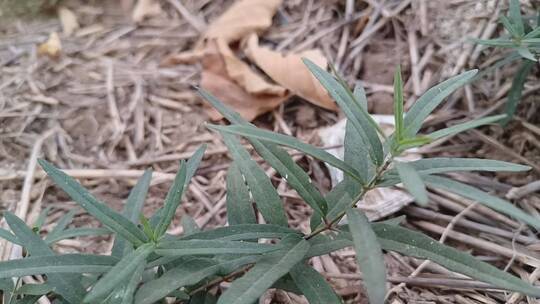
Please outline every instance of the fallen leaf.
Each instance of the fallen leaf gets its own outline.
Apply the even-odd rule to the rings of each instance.
[[[271,26],[273,17],[278,8],[281,4],[283,0],[240,0],[231,5],[223,14],[210,24],[201,41],[209,40],[218,38],[223,40],[227,44],[241,39],[252,33],[259,33]],[[203,45],[199,42],[199,48]]]
[[[277,83],[291,91],[292,93],[301,97],[312,103],[329,110],[337,110],[336,104],[330,97],[327,92],[304,64],[301,58],[306,58],[323,68],[327,68],[327,60],[319,49],[304,51],[300,53],[293,53],[284,55],[280,53],[258,45],[258,37],[253,33],[248,40],[245,52],[248,57],[252,61],[273,80]]]
[[[284,89],[282,94],[269,94],[262,91],[258,93],[249,92],[242,86],[231,79],[226,66],[226,59],[215,44],[210,44],[202,61],[203,68],[201,80],[201,87],[210,92],[223,102],[237,111],[247,120],[251,121],[258,116],[271,110],[283,103],[289,96]],[[212,120],[217,120],[223,118],[215,109],[208,107],[205,102],[205,109]]]
[[[219,52],[223,58],[226,70],[229,77],[245,89],[248,93],[257,94],[273,94],[282,96],[286,94],[286,89],[278,85],[275,85],[269,82],[261,75],[250,68],[248,64],[237,57],[235,55],[228,45],[223,40],[219,39],[215,42]]]
[[[202,61],[202,68],[201,87],[213,93],[216,97],[236,110],[247,120],[252,120],[259,115],[270,111],[285,101],[293,92],[315,104],[328,109],[336,110],[336,106],[324,90],[301,61],[302,56],[308,58],[326,68],[327,61],[320,51],[314,50],[283,56],[279,53],[258,46],[256,34],[261,32],[271,26],[273,16],[283,0],[238,0],[210,25],[197,43],[193,50],[170,56],[162,61],[161,65],[186,64]],[[233,49],[231,45],[241,45],[240,41],[244,40],[251,35],[254,40],[245,52],[272,80],[253,68],[236,54],[237,49]],[[218,119],[222,116],[211,108],[208,112],[212,119]]]
[[[38,54],[41,55],[46,55],[50,57],[55,58],[59,57],[62,48],[61,43],[59,36],[56,32],[52,32],[49,36],[48,40],[38,46]]]
[[[79,29],[79,24],[76,16],[72,11],[65,7],[60,7],[58,10],[58,15],[62,26],[63,32],[65,36],[69,36],[73,34],[75,30]]]
[[[158,1],[154,0],[138,0],[133,10],[132,15],[132,20],[137,23],[142,22],[145,18],[155,16],[161,14],[162,10],[160,5]]]

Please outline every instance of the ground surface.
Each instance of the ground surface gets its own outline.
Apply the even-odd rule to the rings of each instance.
[[[13,19],[2,24],[0,44],[0,208],[15,212],[31,224],[44,207],[52,207],[44,229],[50,229],[58,218],[74,206],[67,196],[52,185],[39,169],[34,170],[36,157],[45,158],[79,178],[96,196],[119,211],[136,177],[146,168],[153,167],[157,177],[146,204],[145,213],[150,214],[161,205],[179,160],[187,158],[202,143],[209,144],[206,156],[184,199],[171,233],[181,233],[180,217],[190,214],[202,228],[225,225],[225,176],[230,160],[221,138],[204,127],[208,118],[191,86],[199,84],[201,67],[197,64],[160,66],[164,57],[190,50],[200,35],[192,20],[204,26],[219,16],[233,1],[183,1],[188,18],[178,12],[175,0],[161,2],[163,13],[136,24],[132,23],[128,0],[123,5],[94,1],[87,3],[67,2],[66,6],[76,13],[81,28],[69,37],[61,35],[62,51],[57,58],[37,55],[36,46],[48,39],[51,32],[63,32],[55,14]],[[402,65],[408,106],[425,90],[442,79],[467,69],[486,66],[503,55],[497,51],[481,51],[467,41],[468,37],[494,36],[501,29],[489,27],[498,11],[506,9],[506,1],[409,1],[355,1],[303,1],[289,0],[282,4],[269,30],[260,35],[264,43],[284,51],[320,48],[352,85],[360,79],[366,88],[371,114],[391,114],[393,70],[398,63]],[[537,237],[509,218],[476,205],[465,209],[472,203],[445,193],[433,191],[429,208],[421,209],[411,204],[394,215],[407,215],[406,224],[442,240],[529,280],[538,281],[540,261],[540,248]],[[503,196],[513,187],[525,186],[540,177],[540,146],[538,78],[531,77],[526,86],[526,95],[516,119],[505,130],[495,125],[450,138],[421,150],[425,156],[452,156],[491,158],[529,164],[534,170],[521,174],[460,174],[455,177]],[[538,303],[518,295],[463,286],[452,273],[431,264],[415,277],[411,275],[421,262],[389,252],[386,256],[389,277],[396,288],[389,299],[393,303]],[[490,74],[451,97],[429,121],[428,128],[434,128],[499,111],[508,90],[514,66]],[[308,142],[318,144],[317,129],[336,123],[343,115],[316,107],[298,98],[293,98],[277,109],[254,120],[258,126],[294,135]],[[327,275],[339,293],[352,303],[364,303],[352,249],[312,260],[315,268]],[[275,176],[275,184],[281,192],[292,226],[307,230],[310,209]],[[55,249],[65,252],[80,251],[102,253],[110,251],[110,238],[104,237],[63,241]],[[299,157],[298,161],[310,172],[314,181],[324,189],[331,187],[327,168],[310,158]],[[533,193],[513,201],[536,216],[540,210],[540,195]],[[267,302],[295,303],[302,300],[280,291],[266,296]],[[81,212],[74,218],[76,227],[98,224]],[[9,247],[1,243],[4,259],[9,255]]]

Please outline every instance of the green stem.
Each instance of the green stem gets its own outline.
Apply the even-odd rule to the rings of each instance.
[[[391,154],[385,161],[381,167],[379,167],[376,173],[367,185],[362,187],[362,191],[353,199],[350,207],[353,208],[357,202],[361,200],[367,192],[373,188],[380,179],[386,170],[393,160],[393,156]],[[346,213],[346,210],[343,210],[332,220],[324,226],[317,229],[308,235],[304,237],[307,241],[308,240],[317,235],[325,231],[332,229],[332,226],[341,220]]]

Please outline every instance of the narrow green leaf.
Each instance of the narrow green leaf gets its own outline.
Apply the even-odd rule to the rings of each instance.
[[[380,245],[368,219],[364,214],[357,209],[347,209],[347,217],[351,234],[355,249],[357,262],[360,269],[364,275],[363,283],[366,289],[371,304],[384,304],[386,292],[386,270],[382,251]]]
[[[81,185],[71,177],[59,170],[43,159],[37,160],[41,166],[53,181],[61,188],[76,202],[89,213],[98,219],[101,223],[125,238],[130,242],[136,245],[140,245],[148,240],[142,231],[134,224],[127,219],[98,200]]]
[[[526,38],[528,39],[523,39],[522,42],[524,44],[528,44],[530,46],[534,47],[538,47],[538,45],[536,44],[540,43],[540,38]],[[535,33],[535,34],[540,33],[540,27],[536,29],[534,30],[539,32]]]
[[[231,226],[221,227],[192,234],[181,238],[183,240],[199,239],[200,240],[209,240],[218,239],[222,241],[231,241],[246,240],[264,238],[281,238],[292,234],[301,235],[301,233],[295,230],[285,227],[276,225],[264,224],[240,224]]]
[[[524,58],[534,62],[538,61],[537,60],[535,56],[527,47],[522,46],[517,48],[516,47],[517,52]]]
[[[525,42],[530,39],[538,38],[540,35],[540,26],[538,26],[524,36],[523,42]],[[537,40],[536,42],[538,42]]]
[[[533,296],[540,296],[540,290],[512,275],[500,270],[493,266],[479,260],[468,254],[442,244],[418,232],[415,232],[401,227],[383,224],[373,225],[374,230],[378,237],[383,249],[388,250],[395,251],[405,255],[423,259],[427,259],[439,264],[450,270],[463,274],[475,279],[492,284],[496,286],[524,293]]]
[[[159,243],[155,251],[158,255],[165,256],[203,255],[232,254],[262,254],[280,249],[280,247],[276,245],[268,244],[237,241],[209,240],[197,240],[192,240],[165,241]]]
[[[488,39],[490,40],[484,39],[473,39],[474,42],[478,44],[490,46],[501,47],[516,47],[517,45],[515,41],[505,38],[497,38],[495,39]]]
[[[451,78],[429,89],[418,99],[406,114],[404,120],[405,133],[403,134],[407,137],[414,137],[420,129],[423,122],[434,109],[448,96],[456,90],[470,81],[478,71],[476,70],[471,70]]]
[[[96,300],[108,294],[116,287],[129,277],[131,277],[141,263],[143,263],[150,253],[154,252],[154,244],[148,243],[149,244],[144,244],[131,253],[127,255],[121,260],[108,272],[95,284],[89,293],[85,296],[84,301],[86,303],[95,303]]]
[[[174,268],[166,272],[157,279],[147,282],[140,287],[135,296],[135,304],[149,304],[154,303],[165,297],[170,293],[180,288],[180,287],[192,285],[197,283],[209,276],[215,274],[219,269],[219,265],[215,262],[208,259],[194,258],[190,258]]]
[[[516,32],[520,37],[524,35],[524,31],[525,32],[523,19],[521,13],[519,0],[510,0],[510,4],[508,14],[510,20]]]
[[[68,212],[61,217],[56,224],[52,230],[46,235],[45,240],[45,241],[49,243],[53,243],[54,242],[50,240],[52,239],[57,239],[57,236],[63,232],[66,228],[72,221],[74,216],[77,211],[77,210],[73,209]]]
[[[51,248],[19,218],[10,212],[5,212],[4,217],[10,228],[20,242],[24,244],[24,248],[35,258],[40,257],[53,256],[55,254]],[[55,292],[63,297],[70,302],[75,303],[80,303],[84,294],[84,289],[80,283],[80,276],[76,274],[65,274],[47,273],[48,282],[55,287]]]
[[[0,278],[6,278],[21,277],[31,275],[47,274],[49,285],[53,286],[57,285],[52,278],[59,274],[67,276],[68,273],[102,273],[108,271],[118,260],[114,258],[107,256],[80,254],[66,254],[57,256],[50,255],[46,256],[32,256],[25,258],[0,262]],[[58,287],[56,287],[54,292],[59,293]],[[77,282],[71,282],[73,288]]]
[[[431,133],[426,136],[434,140],[447,136],[453,135],[471,129],[484,125],[493,123],[501,120],[508,116],[504,114],[500,115],[490,116],[474,120],[459,124],[446,128]]]
[[[360,83],[357,83],[354,88],[353,93],[353,95],[355,99],[363,109],[367,112],[368,110],[368,104],[366,95],[365,91],[363,87]]]
[[[242,176],[248,186],[257,207],[266,221],[272,224],[287,226],[287,218],[280,197],[265,172],[258,166],[256,162],[252,160],[248,152],[243,148],[238,139],[231,135],[226,133],[222,133],[223,139],[242,174]]]
[[[144,215],[141,214],[140,216],[140,220],[142,227],[143,232],[151,239],[155,238],[154,237],[154,232],[152,227],[150,221],[145,218]]]
[[[402,215],[396,217],[390,218],[386,220],[378,222],[378,223],[391,225],[393,226],[397,226],[405,222],[406,218],[406,215]]]
[[[301,290],[297,287],[289,272],[289,274],[283,276],[274,283],[271,287],[271,288],[283,290],[288,292],[297,294],[298,295],[303,295]]]
[[[125,283],[115,288],[115,289],[108,298],[109,300],[108,304],[134,304],[134,295],[137,288],[142,279],[142,277],[145,267],[144,260],[143,263],[139,264],[129,280]]]
[[[425,206],[428,204],[428,197],[425,185],[420,175],[414,168],[414,167],[406,163],[400,162],[396,162],[396,168],[398,172],[399,176],[405,187],[408,191],[415,199],[418,204]]]
[[[302,260],[309,249],[309,243],[300,237],[294,237],[289,240],[283,240],[282,243],[293,243],[291,244],[283,245],[287,248],[266,255],[250,270],[242,277],[234,281],[226,292],[222,294],[218,302],[220,304],[251,304],[255,301],[280,278],[285,275],[298,263]]]
[[[536,228],[540,228],[540,219],[526,213],[509,202],[462,183],[446,178],[438,176],[430,175],[424,178],[425,183],[429,186],[451,192],[478,202],[483,204],[495,210],[513,217],[526,223]]]
[[[175,298],[176,301],[186,301],[191,300],[191,298],[189,294],[184,291],[180,290],[175,290],[167,296]],[[188,304],[191,304],[191,301],[189,301]]]
[[[403,139],[397,143],[397,149],[398,153],[399,153],[408,149],[416,147],[422,146],[431,142],[432,140],[433,139],[427,136],[414,136],[416,137]]]
[[[427,158],[406,163],[415,169],[418,173],[423,175],[461,171],[479,171],[498,172],[502,171],[507,172],[521,172],[530,170],[531,167],[497,160],[473,158],[451,158],[437,157],[435,158]]]
[[[361,182],[361,179],[358,173],[351,166],[340,160],[331,154],[321,149],[302,142],[293,137],[264,130],[249,126],[237,125],[227,126],[209,125],[209,128],[219,131],[258,139],[290,147],[305,153],[329,164],[337,168],[350,175]]]
[[[11,304],[33,304],[37,302],[42,296],[38,296],[40,295],[36,296],[25,296],[24,298],[17,300]],[[65,301],[62,303],[60,304],[64,304],[66,303]]]
[[[15,294],[26,295],[45,295],[53,291],[54,289],[52,286],[46,283],[41,283],[43,284],[25,284],[18,288],[15,292]]]
[[[344,144],[344,157],[343,155],[344,162],[352,166],[358,173],[363,181],[363,183],[361,183],[347,175],[344,175],[343,180],[347,183],[348,187],[356,188],[360,187],[368,181],[374,173],[375,165],[370,160],[367,149],[366,150],[367,145],[349,120],[346,122]],[[350,191],[354,191],[354,189],[347,189]]]
[[[324,216],[328,210],[327,203],[323,196],[311,182],[311,180],[307,173],[299,166],[295,162],[286,151],[274,145],[265,145],[258,141],[253,141],[252,144],[261,157],[275,169],[299,195],[309,205],[322,216]]]
[[[319,234],[309,240],[310,245],[310,249],[306,255],[306,258],[309,258],[317,256],[325,255],[344,248],[354,246],[351,240],[352,237],[348,233],[346,237],[341,233],[336,236],[334,235],[330,236],[321,234]]]
[[[152,178],[152,173],[153,173],[151,169],[147,169],[139,179],[134,187],[130,192],[125,204],[122,214],[127,218],[133,223],[137,224],[148,192]]]
[[[371,127],[382,137],[386,139],[386,135],[382,129],[379,125],[369,114],[367,104],[367,99],[363,88],[360,83],[355,84],[354,92],[351,91],[347,83],[344,78],[340,76],[338,72],[330,62],[329,64],[332,74],[329,75],[334,78],[339,83],[353,103],[356,107],[351,107],[355,110],[360,110],[360,115],[365,117],[367,124],[372,126]],[[308,58],[303,58],[304,65],[307,62],[313,63]],[[323,69],[320,69],[324,72],[327,72]]]
[[[307,59],[303,58],[304,63],[336,102],[344,112],[348,119],[352,122],[354,126],[361,135],[365,142],[370,142],[370,155],[376,164],[381,164],[383,160],[383,152],[381,143],[377,133],[380,133],[382,137],[384,134],[373,119],[362,106],[361,102],[357,101],[346,85],[343,84],[330,74],[323,69]]]
[[[405,255],[430,260],[443,266],[450,270],[463,274],[475,279],[492,284],[503,289],[512,290],[535,296],[540,296],[540,289],[536,288],[514,276],[502,271],[491,265],[481,261],[466,253],[445,245],[420,233],[398,226],[381,223],[373,223],[372,227],[383,250],[395,251]],[[309,257],[327,254],[336,250],[353,245],[351,241],[352,237],[349,232],[340,232],[333,240],[321,235],[309,240],[312,246],[308,254]],[[348,229],[345,225],[342,229]]]
[[[45,222],[48,214],[49,212],[52,208],[52,206],[47,206],[46,208],[41,211],[38,217],[33,224],[33,228],[35,231],[39,231]]]
[[[336,202],[332,209],[329,211],[328,216],[329,219],[333,219],[335,218],[340,214],[344,212],[348,209],[355,203],[352,195],[347,191],[346,191],[342,193],[336,193],[336,195],[331,197],[336,197]],[[358,193],[363,190],[361,189],[357,189]],[[328,198],[331,195],[327,195]],[[356,195],[353,196],[356,197]]]
[[[226,182],[227,188],[226,200],[227,210],[227,217],[229,225],[248,224],[256,224],[257,221],[250,198],[249,189],[236,161],[233,161],[230,165],[227,174]]]
[[[521,37],[515,25],[511,23],[511,21],[505,16],[500,16],[499,19],[501,23],[502,23],[504,27],[513,38],[518,39]]]
[[[404,138],[403,111],[403,106],[404,102],[403,97],[403,86],[401,74],[401,69],[399,65],[396,69],[394,76],[394,110],[395,132],[396,136],[393,138],[398,142]]]
[[[14,235],[9,231],[5,229],[1,228],[0,229],[0,238],[4,239],[14,244],[21,245],[22,247],[23,243],[20,240],[19,241],[15,235]]]
[[[259,260],[265,255],[238,255],[233,254],[229,255],[222,255],[214,257],[214,260],[218,260],[220,269],[217,275],[224,276],[237,270],[244,265],[253,264]]]
[[[65,239],[73,238],[77,237],[92,236],[107,235],[113,233],[109,229],[105,228],[89,228],[84,227],[80,228],[72,228],[64,230],[61,232],[56,234],[52,237],[47,238],[46,241],[49,244],[51,244],[59,241]]]
[[[311,267],[302,263],[299,263],[291,269],[290,274],[294,282],[307,299],[310,304],[337,304],[342,303],[342,301],[322,275]]]
[[[196,150],[187,162],[186,164],[187,170],[186,177],[185,186],[186,188],[191,179],[195,174],[204,156],[204,153],[208,145],[204,144],[203,144]]]
[[[203,145],[195,151],[190,159],[185,163],[183,160],[180,165],[180,169],[176,176],[170,189],[166,197],[163,210],[161,214],[155,214],[160,219],[154,230],[154,238],[157,239],[165,234],[165,233],[173,219],[176,211],[181,202],[181,198],[187,187],[191,179],[194,175],[204,155],[206,145]]]
[[[207,101],[219,112],[228,120],[232,123],[237,124],[250,124],[242,118],[240,114],[226,106],[213,95],[209,92],[201,88],[197,88],[197,91],[202,98]]]
[[[186,165],[183,160],[180,164],[180,169],[175,177],[173,183],[170,188],[165,199],[163,210],[158,223],[154,231],[154,237],[157,239],[165,234],[166,231],[173,219],[178,206],[180,205],[182,196],[185,190],[185,184],[187,171],[186,170]]]
[[[524,87],[527,77],[535,64],[535,62],[528,60],[524,60],[521,65],[519,69],[516,73],[514,77],[510,91],[508,92],[506,105],[505,108],[505,112],[507,116],[501,123],[505,125],[512,119],[516,110],[517,106],[521,99]]]
[[[308,175],[294,161],[285,150],[276,145],[267,142],[263,142],[253,138],[247,138],[258,153],[283,177],[290,176],[291,180],[288,181],[292,188],[296,190],[301,197],[316,210],[319,209],[325,211],[326,202],[315,186],[310,183]],[[232,123],[242,125],[251,125],[246,121],[237,113],[229,109],[208,92],[201,92],[201,95],[205,98],[226,118]]]
[[[201,230],[194,219],[190,216],[186,214],[182,217],[181,224],[183,228],[184,235],[190,235],[201,231]]]
[[[494,71],[504,66],[519,60],[521,61],[522,59],[521,55],[514,51],[507,55],[502,59],[497,61],[488,67],[487,67],[480,72],[476,74],[476,76],[470,81],[473,82]]]
[[[154,213],[148,220],[149,223],[152,230],[156,228],[159,223],[163,215],[164,211],[164,207],[163,206],[159,208],[154,212]]]
[[[361,187],[355,187],[358,185],[352,184],[352,185],[347,183],[347,180],[343,180],[326,195],[327,202],[334,202],[329,212],[328,213],[327,218],[331,220],[335,218],[348,209],[353,205],[353,197],[356,197],[364,189]],[[320,221],[316,222],[313,217],[311,220],[310,227],[313,232],[321,223]]]
[[[4,279],[0,279],[0,292],[1,290],[4,294],[2,295],[6,296],[7,293],[11,294],[13,293],[9,291],[14,291],[15,289],[15,283],[13,279],[11,278],[2,278]],[[9,302],[4,300],[4,303],[8,303]]]

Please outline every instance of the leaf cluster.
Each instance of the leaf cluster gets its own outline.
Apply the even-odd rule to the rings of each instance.
[[[468,254],[442,244],[422,234],[400,226],[396,221],[371,223],[355,205],[371,189],[391,186],[402,183],[421,205],[429,203],[426,186],[441,189],[469,198],[521,221],[535,228],[540,228],[540,221],[508,202],[480,190],[445,177],[445,173],[460,171],[525,171],[528,167],[494,160],[431,158],[410,162],[399,162],[394,159],[408,149],[426,144],[433,140],[501,119],[501,115],[468,122],[427,134],[418,134],[425,119],[448,96],[473,78],[477,71],[469,71],[442,82],[429,90],[405,113],[403,105],[402,81],[399,68],[395,75],[395,132],[387,137],[367,112],[365,92],[361,87],[350,90],[343,80],[306,60],[306,65],[344,111],[348,119],[346,130],[344,160],[338,159],[324,150],[299,141],[293,137],[256,128],[205,91],[199,91],[232,125],[212,125],[208,127],[221,133],[233,160],[227,174],[227,214],[229,226],[202,231],[187,215],[181,220],[185,231],[181,236],[168,235],[167,231],[189,183],[203,157],[205,146],[199,148],[187,162],[183,161],[161,208],[148,219],[141,212],[150,185],[152,172],[146,171],[132,190],[121,213],[114,211],[87,191],[74,179],[44,160],[38,161],[50,178],[78,204],[102,224],[102,228],[68,228],[75,212],[70,212],[60,219],[54,229],[43,238],[38,233],[47,213],[47,208],[32,229],[9,211],[4,214],[10,230],[0,230],[0,237],[23,247],[26,255],[22,259],[0,262],[0,286],[4,292],[4,303],[34,303],[41,295],[47,295],[57,303],[133,303],[140,304],[161,303],[166,297],[185,303],[253,304],[268,288],[278,288],[304,295],[310,303],[342,303],[341,299],[322,275],[309,266],[309,258],[351,246],[356,250],[358,266],[364,275],[364,284],[371,304],[384,304],[387,288],[383,251],[394,251],[417,258],[428,259],[447,268],[503,289],[540,297],[540,289]],[[268,164],[275,169],[313,210],[310,233],[305,234],[288,227],[287,215],[279,194],[265,172],[251,157],[239,138],[244,137]],[[297,150],[342,170],[346,178],[325,195],[312,183],[308,175],[292,158],[286,148]],[[111,256],[80,254],[58,254],[51,249],[51,245],[63,239],[96,234],[114,234],[114,241]],[[42,274],[46,280],[41,284],[25,284],[18,278]],[[217,292],[215,287],[224,281],[232,282],[226,290]],[[257,212],[263,217],[267,224],[258,224]],[[348,219],[348,225],[340,224],[345,215]]]
[[[490,68],[483,72],[484,73],[496,68],[518,61],[519,67],[514,77],[507,99],[505,110],[507,117],[500,122],[505,125],[511,120],[522,97],[524,86],[527,76],[531,73],[534,66],[538,61],[538,57],[540,54],[540,12],[537,12],[537,16],[531,18],[521,15],[520,0],[510,0],[510,4],[508,12],[506,16],[502,15],[499,19],[507,34],[494,39],[475,39],[476,43],[492,47],[506,48],[513,50],[505,58],[497,62]]]

